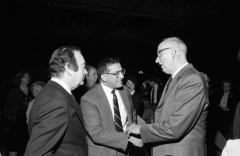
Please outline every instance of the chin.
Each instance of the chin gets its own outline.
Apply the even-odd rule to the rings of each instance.
[[[119,85],[121,84],[117,85],[117,88],[119,88],[123,87],[123,84]]]

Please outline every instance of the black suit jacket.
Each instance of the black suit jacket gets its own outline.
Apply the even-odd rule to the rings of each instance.
[[[132,96],[133,105],[135,110],[136,110],[136,114],[140,116],[141,118],[143,115],[144,111],[144,107],[145,107],[142,99],[143,97],[143,95],[139,94],[141,93],[135,92]]]
[[[36,99],[32,108],[29,119],[28,128],[29,126],[30,137],[25,152],[24,156],[40,156],[45,155],[68,156],[87,156],[87,147],[85,139],[86,133],[83,126],[83,120],[80,108],[76,101],[74,97],[58,84],[52,81],[49,81],[46,87],[41,91],[39,95]]]

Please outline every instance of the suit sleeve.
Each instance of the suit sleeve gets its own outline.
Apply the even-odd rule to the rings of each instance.
[[[46,103],[44,107],[39,111],[39,115],[40,117],[39,121],[33,121],[34,123],[28,144],[26,148],[25,155],[26,156],[36,156],[49,155],[53,155],[57,147],[59,142],[62,138],[66,130],[68,122],[67,117],[67,106],[65,102],[61,100],[51,100],[50,102]]]
[[[101,118],[101,112],[96,105],[97,105],[97,101],[94,100],[88,97],[84,96],[81,101],[81,108],[83,115],[85,126],[88,132],[91,137],[91,139],[94,143],[99,145],[111,147],[116,149],[120,149],[124,151],[126,150],[128,143],[128,135],[122,132],[118,132],[114,130],[111,130],[110,128],[103,125],[103,122]]]
[[[192,75],[187,77],[178,84],[176,92],[174,97],[168,97],[170,98],[175,98],[170,100],[169,99],[170,103],[164,103],[163,107],[168,107],[168,105],[173,105],[171,111],[168,116],[165,120],[161,119],[158,119],[157,122],[141,127],[140,131],[143,142],[171,141],[179,139],[185,135],[191,130],[198,120],[201,114],[204,107],[205,93],[203,87],[203,83],[200,77],[196,75]]]

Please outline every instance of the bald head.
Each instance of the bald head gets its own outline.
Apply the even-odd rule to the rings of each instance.
[[[187,48],[184,42],[180,39],[176,37],[170,37],[165,39],[159,44],[158,49],[158,51],[161,47],[163,49],[167,47],[170,47],[174,49],[184,53],[186,54],[187,52]]]

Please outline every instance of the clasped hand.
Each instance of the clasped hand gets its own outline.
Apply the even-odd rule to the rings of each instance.
[[[140,134],[140,130],[141,126],[136,124],[131,124],[131,125],[127,127],[126,132],[127,133],[131,136],[129,138],[129,140],[132,144],[136,146],[141,147],[143,146],[142,140],[140,138],[136,138],[136,137],[130,135],[131,134]]]

